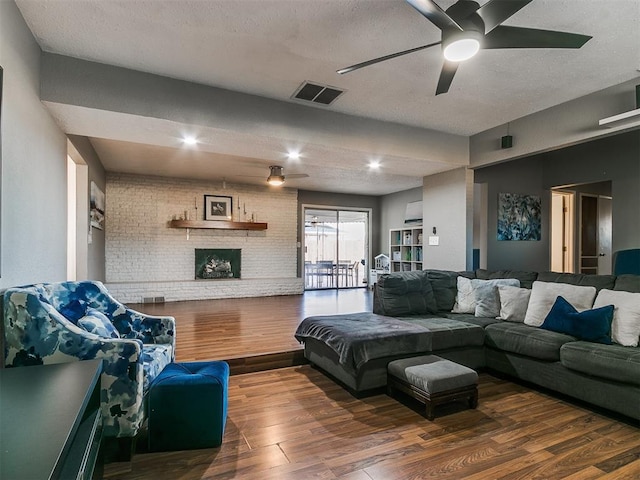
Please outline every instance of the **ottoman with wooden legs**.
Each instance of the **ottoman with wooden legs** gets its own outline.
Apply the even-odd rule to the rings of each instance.
[[[478,376],[475,371],[467,367],[434,355],[429,355],[391,361],[388,365],[387,393],[391,396],[395,390],[403,392],[424,404],[426,411],[426,417],[430,420],[434,420],[434,407],[441,404],[461,400],[467,401],[470,408],[476,408],[478,400],[477,384]]]

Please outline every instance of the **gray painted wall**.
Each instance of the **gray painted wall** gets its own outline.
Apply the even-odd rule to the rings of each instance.
[[[458,169],[423,178],[423,219],[425,243],[424,250],[424,267],[429,268],[453,270],[459,271],[471,268],[472,263],[473,221],[473,172],[465,168]],[[439,240],[439,246],[428,246],[428,239],[432,232],[433,227],[436,227]]]
[[[303,190],[298,190],[298,217],[299,221],[298,238],[299,243],[301,240],[300,236],[304,226],[304,218],[303,205],[317,205],[334,207],[357,208],[366,208],[371,209],[371,239],[369,264],[371,265],[374,257],[377,255],[381,248],[380,243],[381,232],[380,225],[380,197],[322,192]],[[302,252],[298,248],[298,275],[302,277],[302,265],[304,264],[302,256]]]
[[[505,268],[529,270],[549,269],[550,263],[549,226],[550,187],[581,183],[612,182],[613,211],[613,251],[640,247],[640,139],[640,131],[633,131],[514,161],[475,170],[475,183],[488,183],[488,229],[487,268],[496,270]],[[518,193],[542,196],[542,240],[538,242],[498,242],[496,238],[497,210],[497,193]]]
[[[475,183],[487,183],[487,268],[491,270],[504,269],[535,270],[548,270],[550,262],[549,226],[550,192],[543,187],[543,171],[541,159],[531,159],[519,160],[481,169],[475,171]],[[509,193],[540,196],[542,203],[542,237],[540,241],[497,241],[497,209],[499,193]]]
[[[507,134],[507,125],[501,125],[470,137],[470,156],[469,165],[473,168],[484,166],[511,159],[517,159],[561,148],[620,133],[630,128],[630,122],[620,122],[612,128],[604,128],[597,126],[600,119],[635,109],[635,87],[640,81],[635,72],[636,78],[626,82],[509,122],[509,132],[513,137],[513,147],[508,149],[500,149],[500,138]],[[634,128],[638,128],[637,119]],[[633,75],[632,68],[629,75]]]
[[[73,135],[69,135],[69,139],[88,167],[88,188],[85,197],[88,203],[90,192],[90,185],[92,181],[104,192],[106,192],[106,174],[103,166],[98,156],[89,140],[85,137]],[[87,249],[87,279],[96,280],[105,282],[105,231],[93,227],[91,236],[92,240]]]
[[[422,188],[419,187],[396,193],[387,195],[380,198],[380,250],[372,253],[374,257],[381,253],[389,255],[389,229],[405,228],[404,219],[407,203],[422,200]]]
[[[42,105],[39,96],[41,50],[30,32],[14,2],[1,1],[0,6],[0,64],[4,70],[2,109],[2,177],[1,270],[0,287],[47,281],[61,281],[66,279],[66,183],[66,138]]]

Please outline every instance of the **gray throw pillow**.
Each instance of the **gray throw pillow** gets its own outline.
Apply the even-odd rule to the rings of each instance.
[[[498,286],[498,290],[500,301],[500,308],[499,319],[507,321],[523,323],[525,318],[528,305],[531,293],[531,290],[526,288],[521,288],[510,286],[503,285]]]
[[[500,299],[498,291],[498,286],[507,286],[520,287],[520,281],[516,279],[505,279],[485,280],[473,279],[471,282],[475,298],[475,317],[497,318],[500,313]]]

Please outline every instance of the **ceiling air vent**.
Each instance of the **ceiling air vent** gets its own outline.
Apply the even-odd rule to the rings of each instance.
[[[335,88],[323,85],[316,84],[304,81],[292,97],[294,99],[325,105],[329,105],[345,91],[339,90]]]

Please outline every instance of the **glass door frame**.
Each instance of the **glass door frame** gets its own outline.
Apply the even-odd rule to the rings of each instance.
[[[370,281],[369,274],[371,258],[372,230],[372,217],[373,209],[366,207],[346,207],[330,205],[306,204],[301,204],[301,216],[299,236],[300,240],[300,252],[301,274],[305,290],[315,290],[306,288],[305,261],[306,244],[305,229],[307,210],[324,210],[336,213],[337,224],[339,225],[340,221],[339,213],[342,211],[359,212],[366,214],[366,220],[365,251],[365,264],[363,266],[367,283],[362,285],[362,287],[367,287]],[[358,284],[353,287],[340,287],[336,277],[334,280],[334,287],[325,289],[336,289],[359,288]],[[338,242],[336,239],[336,261],[340,254]]]

